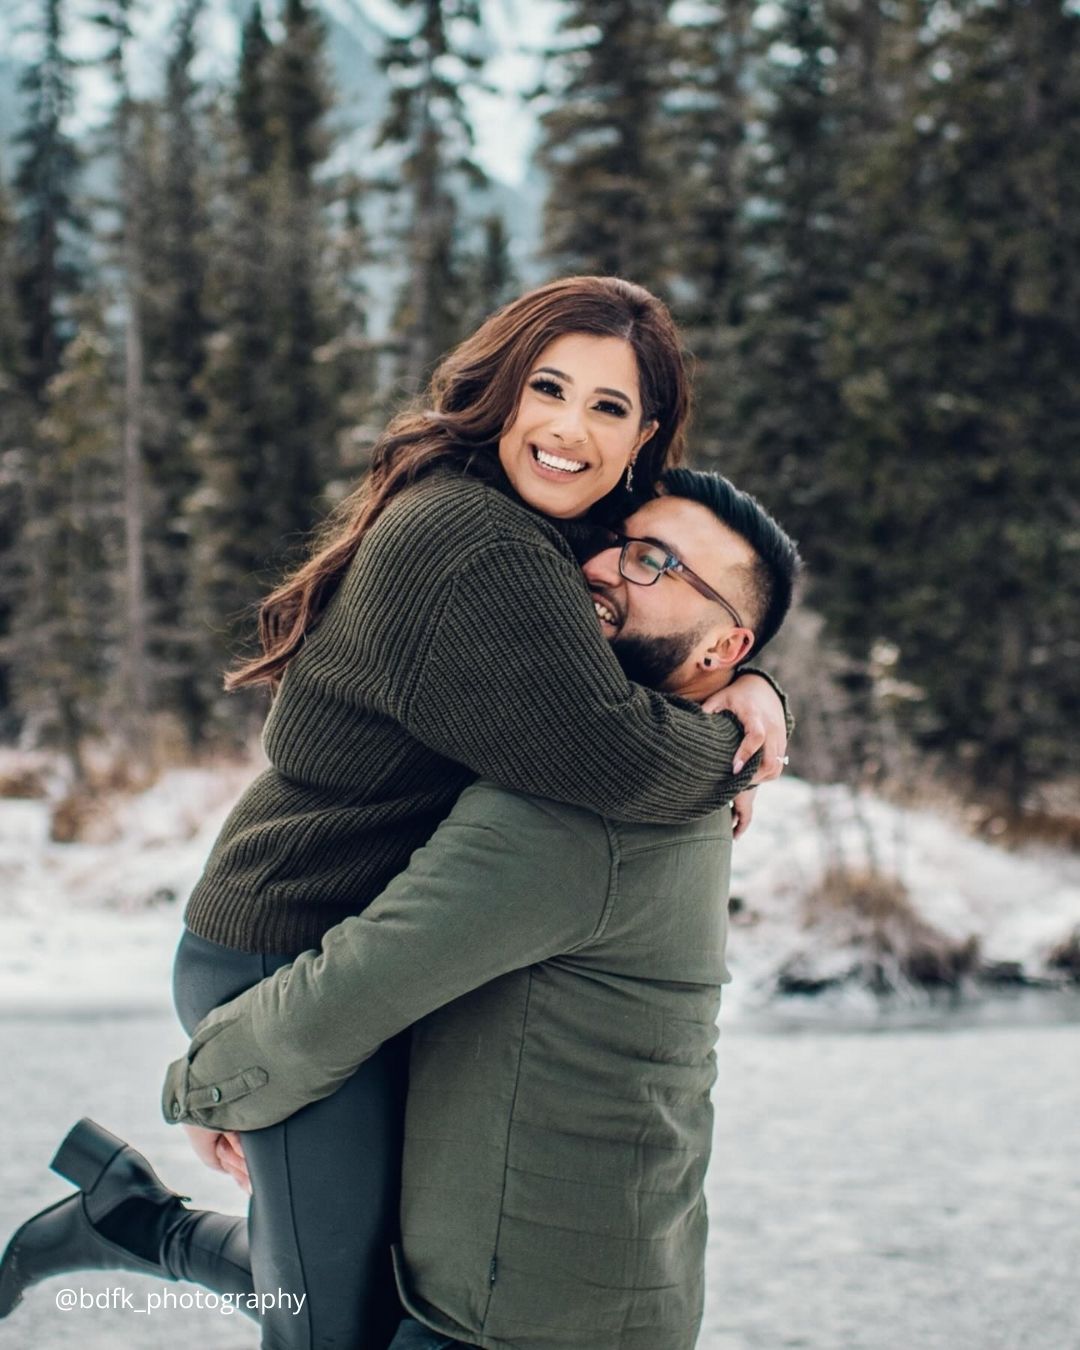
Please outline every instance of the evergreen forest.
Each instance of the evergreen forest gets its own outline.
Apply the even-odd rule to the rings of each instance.
[[[330,74],[326,15],[310,0],[265,0],[247,5],[228,77],[205,75],[206,0],[170,0],[168,48],[151,92],[135,67],[139,0],[27,0],[17,128],[0,161],[0,741],[60,751],[79,782],[103,743],[146,768],[251,742],[267,710],[264,695],[223,692],[224,669],[255,651],[257,602],[302,556],[311,531],[356,484],[386,418],[421,389],[437,358],[494,308],[531,284],[568,272],[622,273],[662,294],[681,323],[695,368],[692,463],[720,470],[760,498],[798,539],[807,564],[802,618],[774,659],[806,733],[791,743],[794,772],[883,776],[899,761],[1010,818],[1077,810],[1080,602],[1080,4],[1054,0],[532,0],[554,10],[540,78],[522,93],[538,130],[531,172],[544,198],[533,239],[520,238],[476,151],[475,111],[490,51],[482,0],[399,0],[378,61],[387,92],[363,129],[371,153],[355,153],[356,119]],[[88,126],[76,105],[88,62],[107,106]],[[91,55],[71,35],[89,20],[97,41]]]

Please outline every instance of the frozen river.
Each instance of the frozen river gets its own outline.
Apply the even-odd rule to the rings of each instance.
[[[940,1025],[882,1032],[811,1029],[787,1033],[734,1025],[721,1040],[715,1154],[710,1176],[709,1304],[699,1350],[1075,1350],[1080,1342],[1080,1019],[1067,1015],[1055,1020]],[[4,1147],[0,1156],[0,1241],[31,1211],[68,1192],[46,1167],[58,1140],[80,1114],[89,1114],[148,1152],[167,1182],[204,1204],[242,1209],[240,1193],[194,1161],[181,1134],[158,1120],[156,1099],[163,1063],[184,1048],[180,1033],[166,1012],[4,1013],[0,1014]],[[0,1324],[0,1347],[39,1350],[186,1350],[194,1343],[215,1350],[253,1350],[257,1338],[249,1322],[208,1310],[60,1312],[54,1302],[60,1288],[107,1289],[118,1278],[83,1276],[39,1286],[10,1320]],[[124,1276],[124,1285],[143,1296],[164,1286]]]

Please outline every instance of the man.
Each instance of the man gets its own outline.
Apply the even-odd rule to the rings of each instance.
[[[309,952],[203,1020],[184,1059],[169,1067],[163,1099],[166,1117],[217,1129],[260,1129],[331,1093],[384,1040],[414,1023],[397,1272],[401,1296],[412,1317],[403,1322],[392,1350],[438,1350],[457,1345],[536,1350],[690,1350],[696,1339],[703,1302],[706,1219],[703,1186],[712,1133],[713,1044],[725,967],[726,906],[732,825],[730,809],[682,826],[618,825],[577,807],[516,794],[482,782],[468,788],[433,837],[371,907],[327,933],[321,953]],[[664,495],[642,506],[583,568],[599,620],[631,675],[704,706],[776,631],[789,605],[798,558],[794,545],[756,503],[716,476],[674,470],[664,478]]]

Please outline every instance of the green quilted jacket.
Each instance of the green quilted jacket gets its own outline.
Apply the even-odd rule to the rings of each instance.
[[[691,1350],[703,1310],[706,1215],[703,1187],[711,1140],[716,1024],[725,967],[732,812],[726,808],[685,825],[628,824],[482,782],[467,788],[446,820],[370,907],[327,932],[320,952],[309,952],[204,1019],[186,1057],[170,1066],[163,1095],[166,1119],[241,1130],[267,1126],[331,1092],[386,1039],[415,1023],[406,1127],[398,1277],[403,1300],[417,1318],[452,1337],[493,1350]]]

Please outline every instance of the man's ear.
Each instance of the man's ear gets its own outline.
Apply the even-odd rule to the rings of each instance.
[[[714,670],[734,668],[747,657],[754,644],[754,633],[749,629],[742,626],[725,630],[709,648],[702,659],[702,663],[708,669]]]

